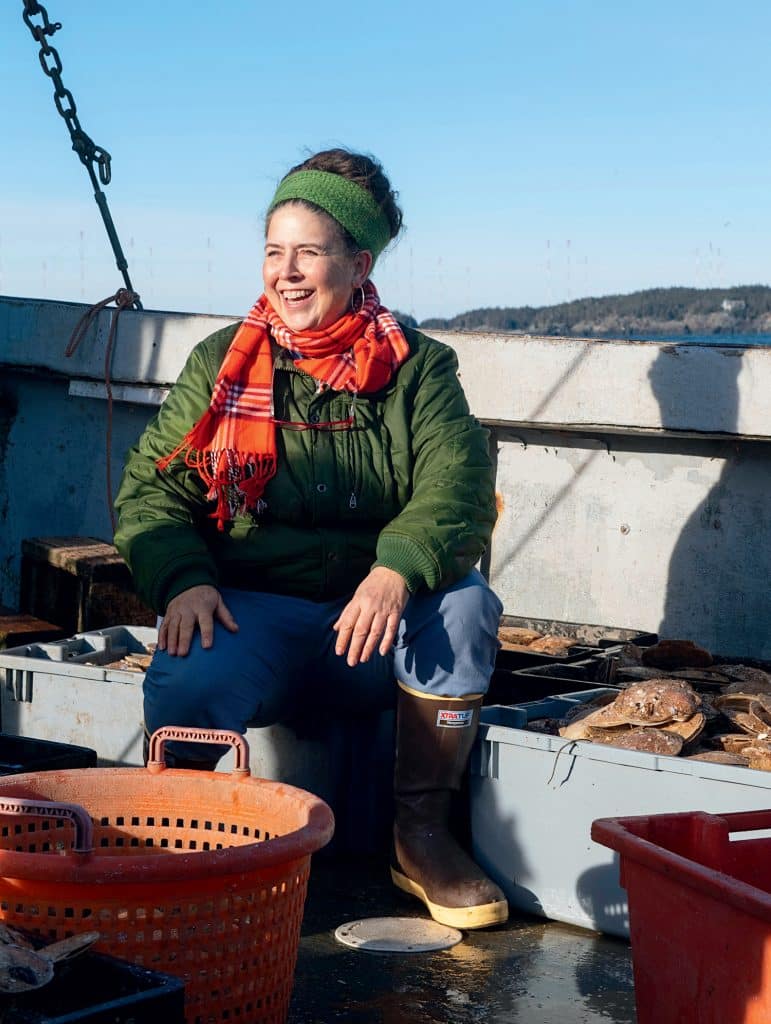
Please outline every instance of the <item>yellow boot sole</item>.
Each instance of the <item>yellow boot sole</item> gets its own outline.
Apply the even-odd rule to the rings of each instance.
[[[424,903],[433,919],[441,924],[461,930],[470,930],[504,924],[508,918],[508,905],[505,899],[475,906],[463,907],[447,907],[432,902],[428,897],[423,887],[392,867],[391,868],[391,877],[395,886],[407,893],[414,895]]]

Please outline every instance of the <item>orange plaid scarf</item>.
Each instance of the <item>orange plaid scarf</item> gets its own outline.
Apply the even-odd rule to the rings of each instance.
[[[212,517],[217,519],[219,530],[238,513],[260,513],[266,506],[262,496],[265,486],[278,467],[273,404],[271,337],[290,352],[294,364],[329,388],[358,394],[374,393],[385,386],[410,352],[402,330],[390,312],[381,305],[375,285],[368,281],[364,287],[364,301],[358,312],[345,314],[327,329],[295,334],[284,324],[263,294],[239,327],[220,368],[208,408],[173,451],[156,462],[162,472],[183,452],[186,465],[196,470],[208,488],[207,499],[218,502]]]

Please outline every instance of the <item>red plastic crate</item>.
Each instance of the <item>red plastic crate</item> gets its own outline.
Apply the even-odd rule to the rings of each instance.
[[[595,820],[591,830],[592,839],[620,853],[621,883],[628,897],[638,1024],[767,1024],[771,1019],[771,838],[749,834],[771,830],[771,810],[715,815],[697,812]]]

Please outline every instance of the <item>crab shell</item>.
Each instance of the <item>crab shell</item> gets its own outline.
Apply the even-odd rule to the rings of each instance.
[[[699,697],[690,685],[684,681],[665,677],[659,677],[650,680],[634,683],[621,692],[614,702],[614,706],[618,715],[627,723],[635,725],[656,725],[676,721],[685,722],[700,709],[701,702]]]

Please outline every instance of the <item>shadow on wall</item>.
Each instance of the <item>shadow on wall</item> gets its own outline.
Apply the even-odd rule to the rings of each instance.
[[[723,469],[682,525],[670,559],[664,610],[658,633],[664,638],[681,637],[697,641],[716,653],[736,657],[771,658],[771,637],[767,628],[770,606],[768,581],[771,574],[771,548],[767,542],[768,488],[757,484],[767,478],[770,447],[767,443],[698,437],[682,441],[683,462],[676,471],[687,474],[680,481],[686,488],[691,481],[701,494],[721,462]],[[674,347],[663,349],[650,369],[649,379],[660,408],[662,426],[672,429],[687,429],[689,404],[697,409],[693,422],[701,422],[708,411],[710,432],[730,434],[737,430],[740,398],[738,380],[742,365],[742,350],[716,350],[692,360],[688,351]]]

